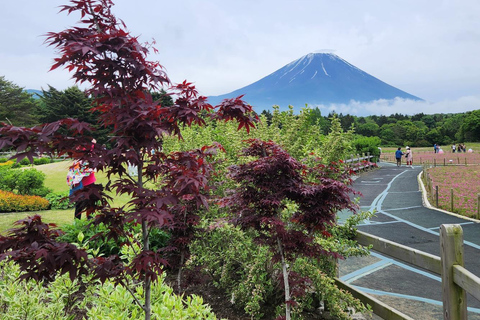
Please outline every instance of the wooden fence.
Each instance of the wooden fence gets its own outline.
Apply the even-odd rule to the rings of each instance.
[[[372,163],[369,161],[375,157],[373,156],[368,153],[361,155],[357,154],[355,159],[353,155],[352,155],[347,159],[344,162],[349,165],[352,169],[354,171],[359,171],[368,169],[372,167]]]
[[[371,245],[374,250],[410,264],[440,275],[442,279],[443,315],[444,320],[467,320],[467,311],[466,294],[467,292],[480,301],[480,278],[476,276],[466,269],[464,267],[463,232],[461,226],[457,224],[452,225],[441,225],[440,230],[440,239],[441,257],[433,255],[384,239],[359,231],[358,231],[356,240],[361,244],[366,246]],[[338,286],[349,291],[363,302],[370,305],[374,313],[383,319],[390,320],[410,320],[412,318],[368,295],[352,287],[336,278]]]

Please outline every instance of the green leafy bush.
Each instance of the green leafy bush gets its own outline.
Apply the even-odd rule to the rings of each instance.
[[[15,188],[19,194],[25,195],[29,194],[38,195],[35,193],[42,189],[45,178],[45,174],[42,172],[35,169],[27,169],[29,170],[24,170],[18,175]]]
[[[31,164],[28,158],[23,158],[19,163],[21,164],[19,165],[26,166]]]
[[[265,314],[284,313],[281,309],[275,310],[268,309],[273,305],[281,305],[282,294],[278,274],[278,266],[271,264],[271,253],[266,247],[254,242],[252,234],[243,231],[239,228],[220,220],[205,227],[208,231],[192,245],[192,258],[189,262],[189,266],[202,266],[204,271],[213,279],[214,285],[225,290],[236,306],[243,309],[254,319],[261,319]],[[310,259],[304,258],[298,259],[290,269],[301,277],[308,276],[312,281],[306,295],[298,300],[298,305],[294,311],[296,318],[304,311],[311,311],[319,306],[322,301],[335,318],[345,320],[351,318],[348,310],[354,309],[359,312],[367,310],[361,303],[335,285],[336,263],[331,257],[325,257],[321,259]],[[327,250],[337,252],[345,257],[368,255],[368,248],[360,246],[353,240],[356,233],[356,225],[374,214],[367,212],[363,212],[349,217],[344,224],[330,227],[327,232],[333,236],[329,237],[318,236],[316,240]]]
[[[69,192],[67,191],[65,192],[57,192],[49,193],[44,197],[49,201],[50,205],[50,209],[56,209],[63,210],[67,209],[72,208],[74,207],[74,203],[71,203],[69,197]]]
[[[41,158],[34,158],[34,165],[40,165],[47,164],[52,162],[52,159],[50,158],[43,157]]]
[[[0,171],[0,189],[7,191],[16,192],[22,195],[35,195],[44,197],[52,191],[44,186],[45,174],[42,172],[35,169],[19,170],[13,170],[9,168],[2,169]]]
[[[57,277],[49,286],[33,281],[17,281],[20,274],[19,268],[11,262],[2,261],[0,267],[0,320],[33,319],[55,320],[62,319],[129,319],[144,319],[144,313],[138,305],[132,302],[132,296],[123,286],[115,286],[111,281],[106,281],[103,285],[98,281],[91,281],[87,278],[76,279],[72,282],[67,274]],[[209,306],[203,303],[202,298],[197,296],[178,296],[174,294],[172,289],[162,282],[164,278],[160,277],[159,281],[152,286],[152,319],[172,320],[183,319],[216,319]],[[132,285],[131,290],[139,292],[143,290],[140,284]]]
[[[111,239],[106,241],[100,237],[96,237],[95,239],[90,239],[95,235],[106,232],[107,228],[102,224],[95,226],[90,224],[90,220],[84,220],[74,219],[73,223],[65,225],[61,229],[66,233],[60,237],[58,241],[73,243],[77,243],[79,238],[79,234],[83,233],[83,237],[88,243],[88,247],[97,253],[98,256],[109,256],[113,254],[120,254],[122,244],[127,243],[127,238],[121,237],[118,242]],[[165,247],[170,236],[165,231],[158,229],[152,229],[149,235],[150,249],[155,250]],[[141,226],[132,226],[131,229],[132,234],[137,235],[141,235]]]

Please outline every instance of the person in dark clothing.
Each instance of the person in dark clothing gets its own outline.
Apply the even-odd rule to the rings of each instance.
[[[401,147],[398,147],[397,151],[395,153],[396,162],[398,167],[399,167],[401,166],[401,162],[402,156],[405,154],[401,151]]]

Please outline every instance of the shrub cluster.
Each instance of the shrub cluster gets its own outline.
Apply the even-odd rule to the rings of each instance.
[[[92,221],[74,219],[73,224],[67,224],[62,227],[63,235],[58,239],[61,241],[71,243],[83,242],[79,240],[79,235],[82,234],[82,238],[88,243],[88,247],[94,251],[97,256],[108,256],[120,253],[123,244],[127,243],[127,239],[124,237],[120,237],[116,242],[112,239],[105,240],[101,237],[95,236],[108,232],[107,228],[103,224],[95,225],[89,223]],[[152,251],[163,248],[167,245],[170,235],[165,231],[155,228],[149,234],[149,240]],[[141,225],[131,225],[131,233],[136,236],[141,234]],[[86,245],[86,243],[84,242],[80,245]]]
[[[65,209],[73,208],[75,204],[71,202],[69,197],[69,193],[70,192],[66,191],[64,192],[53,192],[46,195],[45,198],[49,201],[50,205],[50,209],[67,210]]]
[[[43,282],[27,281],[17,281],[21,274],[19,268],[11,262],[1,261],[0,266],[0,295],[2,299],[0,306],[0,319],[7,319],[81,319],[144,319],[144,314],[140,307],[132,302],[132,297],[124,287],[116,285],[107,280],[103,285],[98,281],[83,281],[76,279],[72,282],[67,274],[57,277],[49,286],[45,286]],[[209,306],[204,303],[201,297],[195,296],[182,297],[174,294],[172,289],[166,285],[161,280],[153,286],[152,319],[163,319],[167,320],[182,319],[216,319]],[[142,290],[140,285],[132,286],[132,290]],[[78,289],[80,285],[82,290]]]
[[[44,197],[52,191],[44,186],[45,174],[42,172],[35,169],[21,170],[14,170],[7,168],[3,169],[2,167],[0,177],[0,189],[7,191],[15,192],[22,195],[34,195]]]
[[[0,190],[0,212],[9,212],[32,211],[45,210],[49,208],[49,201],[39,196],[21,195],[16,194],[12,192]]]

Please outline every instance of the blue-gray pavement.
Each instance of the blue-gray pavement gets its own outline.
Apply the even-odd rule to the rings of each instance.
[[[376,215],[358,226],[359,230],[438,256],[440,256],[439,229],[441,224],[461,224],[464,233],[465,268],[480,277],[480,224],[475,221],[424,206],[422,195],[422,189],[419,185],[417,177],[422,170],[422,166],[409,167],[386,163],[379,163],[380,168],[360,174],[353,184],[353,188],[361,193],[359,204],[362,211],[375,211]],[[370,257],[355,257],[339,261],[340,279],[376,297],[415,319],[443,319],[442,311],[441,282],[440,276],[372,251]],[[468,294],[467,299],[469,319],[480,319],[480,302]],[[340,224],[351,213],[341,212],[338,217]]]

